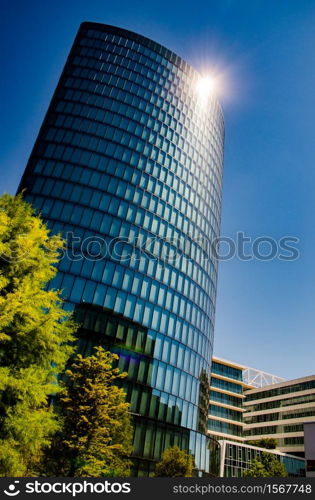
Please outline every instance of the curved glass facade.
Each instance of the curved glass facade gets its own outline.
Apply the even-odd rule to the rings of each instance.
[[[266,449],[235,442],[222,440],[220,441],[222,457],[221,458],[221,464],[220,477],[242,477],[244,472],[250,468],[252,460],[259,459],[262,453],[266,453],[271,455],[284,465],[289,477],[305,477],[305,460],[301,458],[279,452],[275,450]]]
[[[196,83],[200,77],[187,63],[164,47],[141,36],[115,27],[83,22],[76,38],[33,150],[20,187],[25,190],[25,196],[40,212],[54,232],[61,232],[67,240],[68,248],[59,264],[58,274],[50,286],[62,289],[69,309],[74,309],[83,325],[80,331],[80,349],[87,353],[95,343],[101,343],[120,353],[119,367],[129,373],[125,385],[135,422],[135,474],[149,474],[164,448],[176,444],[194,454],[196,467],[201,473],[210,473],[211,460],[215,464],[215,443],[206,435],[207,425],[210,362],[212,354],[217,273],[217,264],[211,253],[213,239],[219,237],[224,129],[222,111],[216,99],[201,100],[196,91]]]

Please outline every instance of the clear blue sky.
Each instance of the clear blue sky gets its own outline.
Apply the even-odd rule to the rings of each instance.
[[[17,186],[73,39],[80,22],[87,20],[117,25],[143,34],[169,47],[198,69],[211,68],[224,73],[229,91],[222,97],[226,126],[225,168],[222,226],[222,235],[234,237],[239,230],[252,237],[268,235],[277,239],[286,234],[300,237],[300,259],[294,262],[264,262],[231,260],[220,265],[215,344],[216,355],[290,378],[315,373],[315,269],[314,260],[315,238],[314,226],[315,200],[315,0],[309,0],[172,0],[154,2],[131,0],[78,0],[28,1],[2,0],[1,31],[1,164],[0,191],[15,192]]]

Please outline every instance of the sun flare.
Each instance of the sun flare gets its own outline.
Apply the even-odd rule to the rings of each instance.
[[[209,97],[215,93],[216,93],[216,82],[214,78],[210,76],[204,76],[206,77],[202,77],[197,81],[196,86],[196,90],[199,97],[201,101],[207,101]]]

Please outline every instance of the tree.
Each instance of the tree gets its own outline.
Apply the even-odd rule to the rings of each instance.
[[[274,438],[264,438],[257,440],[253,440],[247,441],[247,444],[251,445],[268,449],[275,449],[277,446],[277,440]]]
[[[167,449],[163,453],[160,461],[156,464],[155,473],[154,472],[155,477],[192,477],[193,461],[193,457],[185,451],[181,450],[179,447],[175,446]]]
[[[35,475],[42,456],[43,448],[49,444],[52,436],[58,427],[58,422],[51,407],[48,403],[49,396],[59,391],[56,374],[62,371],[73,348],[69,345],[76,327],[63,309],[59,291],[45,289],[48,281],[52,279],[56,273],[56,266],[63,243],[59,236],[50,236],[48,229],[39,216],[35,216],[33,208],[19,196],[15,197],[5,195],[0,198],[0,476],[12,476]]]
[[[256,458],[251,461],[250,468],[244,471],[243,476],[248,477],[287,477],[288,475],[286,470],[284,464],[280,462],[274,454],[265,452],[262,452],[261,456]]]
[[[49,474],[70,477],[129,476],[131,463],[128,457],[132,452],[132,431],[131,418],[128,410],[130,404],[125,402],[125,392],[114,383],[125,377],[126,373],[120,373],[118,368],[112,368],[113,362],[118,359],[117,355],[106,351],[101,347],[95,347],[96,354],[85,358],[79,354],[74,360],[69,370],[65,372],[67,377],[64,390],[60,396],[59,407],[63,420],[62,430],[57,434],[53,448],[49,450],[46,459],[47,465],[50,469]]]

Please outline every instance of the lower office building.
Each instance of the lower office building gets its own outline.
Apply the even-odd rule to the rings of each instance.
[[[307,429],[306,423],[314,422],[315,412],[315,375],[294,380],[286,381],[282,378],[220,358],[213,357],[210,384],[210,399],[208,423],[208,434],[219,441],[220,447],[220,476],[231,477],[241,477],[244,470],[248,469],[251,461],[259,456],[263,451],[274,454],[284,465],[290,477],[305,476],[304,442],[304,424]],[[277,443],[276,449],[271,450],[251,445],[249,441],[258,441],[268,438],[274,438]],[[310,469],[314,462],[310,461]]]
[[[243,441],[243,414],[244,410],[243,406],[244,392],[244,388],[252,388],[243,382],[243,372],[245,367],[236,363],[219,358],[213,357],[212,360],[210,384],[210,399],[208,425],[208,434],[217,439],[231,439],[241,442]]]
[[[250,368],[240,364],[213,356],[212,360],[210,384],[210,401],[208,423],[208,434],[217,439],[227,439],[240,442],[244,442],[244,421],[243,414],[246,409],[243,404],[245,397],[245,391],[256,388],[260,388],[270,384],[284,381],[284,379],[260,370]]]
[[[244,471],[250,468],[252,460],[258,458],[263,452],[268,453],[273,455],[284,465],[289,477],[305,477],[305,459],[291,455],[275,450],[271,450],[227,440],[218,441],[221,449],[220,454],[220,477],[243,477]]]
[[[300,456],[304,456],[304,424],[315,420],[315,375],[305,377],[266,386],[262,388],[256,388],[245,391],[245,399],[243,403],[245,411],[244,416],[244,437],[246,441],[267,438],[273,438],[277,440],[277,449],[283,452],[293,454]]]

